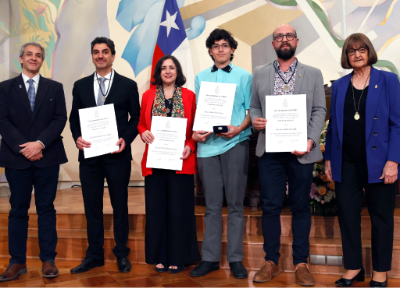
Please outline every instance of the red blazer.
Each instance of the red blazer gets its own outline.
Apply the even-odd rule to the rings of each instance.
[[[196,98],[195,94],[191,91],[187,89],[182,87],[182,97],[185,114],[185,119],[186,117],[188,123],[187,126],[185,145],[188,145],[192,150],[192,151],[188,158],[183,161],[182,171],[176,171],[177,174],[196,174],[196,141],[193,140],[192,135],[192,130],[195,116],[196,108]],[[137,126],[140,136],[147,130],[151,131],[151,115],[156,89],[149,89],[143,94],[142,98],[142,102],[138,127]],[[148,153],[148,144],[146,144],[141,164],[142,170],[142,176],[152,175],[152,168],[146,168],[147,157]]]

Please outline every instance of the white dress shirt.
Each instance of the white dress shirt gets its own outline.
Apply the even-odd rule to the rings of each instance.
[[[105,82],[104,83],[104,89],[103,93],[106,94],[106,99],[109,93],[109,87],[111,90],[112,83],[114,78],[114,74],[115,74],[114,70],[112,68],[112,71],[108,74],[105,76],[101,76],[95,73],[94,76],[94,93],[96,105],[98,100],[99,86],[99,82],[100,82],[97,77],[102,77],[106,78]],[[110,79],[111,76],[111,81]]]
[[[23,73],[22,72],[22,76],[26,89],[27,93],[28,92],[29,86],[28,80],[31,79],[33,79],[34,80],[33,85],[35,90],[35,94],[37,94],[38,85],[40,77],[40,75],[39,73],[35,76],[32,78],[30,78]]]
[[[32,78],[30,78],[23,73],[22,72],[22,76],[26,89],[27,93],[28,91],[30,86],[28,82],[29,79],[33,79],[34,80],[33,84],[35,91],[35,95],[37,94],[39,79],[40,79],[40,75],[39,73]],[[42,144],[44,150],[45,146],[40,140],[35,141],[38,142]],[[20,153],[22,150],[21,148]]]

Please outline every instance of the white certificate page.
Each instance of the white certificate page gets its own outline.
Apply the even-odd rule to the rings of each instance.
[[[119,150],[119,146],[116,145],[119,139],[114,107],[113,103],[101,106],[83,109],[79,109],[79,113],[82,137],[83,140],[91,143],[91,148],[84,148],[84,155],[85,159],[110,153]]]
[[[266,102],[265,109],[265,117],[267,120],[265,131],[266,147],[266,152],[291,152],[296,150],[302,152],[307,151],[307,124],[306,101],[306,97],[305,93],[300,95],[290,95],[268,96],[265,97]]]
[[[193,129],[195,131],[203,130],[209,132],[213,132],[213,126],[219,126],[230,125],[236,89],[236,84],[220,83],[208,82],[202,81],[201,83],[197,105],[196,114]]]
[[[183,160],[181,160],[185,146],[187,122],[187,118],[178,118],[168,117],[152,116],[151,132],[155,138],[153,142],[149,144],[146,168],[154,168],[174,170],[181,171]]]

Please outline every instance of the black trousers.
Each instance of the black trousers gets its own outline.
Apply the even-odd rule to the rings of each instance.
[[[280,216],[286,189],[286,179],[288,179],[289,187],[289,199],[292,216],[293,250],[293,261],[294,265],[301,263],[307,263],[309,254],[309,236],[311,225],[311,221],[309,201],[312,179],[313,164],[303,164],[299,163],[296,156],[290,153],[265,153],[258,161],[259,171],[260,193],[263,213],[262,216],[262,224],[264,240],[264,250],[266,254],[265,259],[273,261],[277,266],[280,258],[280,246],[281,227]]]
[[[335,182],[336,194],[338,205],[338,217],[341,231],[344,265],[346,269],[356,270],[362,268],[361,216],[363,196],[363,188],[365,188],[367,204],[372,224],[371,237],[373,271],[384,272],[391,270],[392,253],[393,249],[394,227],[395,191],[396,183],[386,185],[382,183],[378,183],[368,184],[368,175],[366,162],[355,162],[343,161],[342,166],[342,182]]]
[[[103,159],[99,158],[95,164],[91,165],[80,163],[80,176],[86,217],[87,221],[87,233],[89,246],[86,252],[86,256],[98,260],[104,259],[104,236],[103,213],[104,178],[107,180],[110,198],[113,209],[114,237],[116,245],[113,249],[113,253],[117,258],[128,256],[130,250],[127,246],[129,233],[128,212],[128,187],[131,170],[131,161],[127,162],[115,164],[106,164]]]
[[[40,252],[39,258],[44,262],[55,259],[56,255],[57,236],[56,225],[56,213],[53,203],[55,199],[57,189],[59,170],[59,165],[42,168],[38,168],[33,165],[26,169],[19,169],[5,168],[6,177],[10,187],[11,192],[10,201],[11,209],[9,213],[8,235],[9,237],[9,252],[11,256],[10,264],[25,264],[26,260],[28,225],[29,218],[28,213],[32,195],[33,185],[35,189],[35,201],[38,218],[38,233]]]
[[[171,170],[153,169],[153,174],[145,177],[145,200],[146,216],[145,239],[145,253],[146,263],[151,264],[157,264],[161,263],[165,266],[174,265],[182,265],[201,260],[197,241],[196,226],[194,211],[194,175],[177,174]]]

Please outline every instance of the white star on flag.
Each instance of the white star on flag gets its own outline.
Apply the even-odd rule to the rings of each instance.
[[[167,9],[166,14],[166,20],[164,22],[160,23],[161,26],[165,26],[167,29],[167,38],[169,35],[172,27],[173,28],[179,30],[179,28],[176,23],[175,21],[177,16],[177,12],[173,15],[171,16]]]

